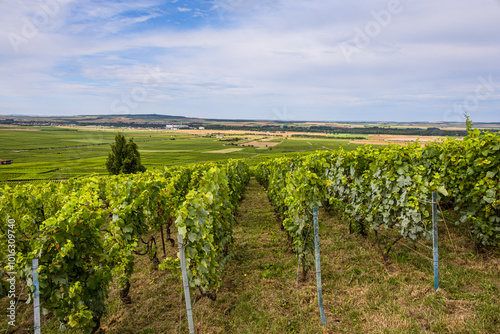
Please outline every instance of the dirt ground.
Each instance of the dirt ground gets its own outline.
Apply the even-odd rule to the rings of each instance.
[[[412,143],[418,140],[422,145],[432,142],[445,139],[444,137],[436,136],[419,136],[397,135],[375,135],[368,140],[356,140],[350,141],[350,143],[361,144],[387,145],[390,143],[402,145],[405,145],[409,143]]]

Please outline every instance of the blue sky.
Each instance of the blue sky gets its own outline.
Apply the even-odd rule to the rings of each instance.
[[[366,121],[463,121],[462,113],[466,110],[475,122],[500,122],[500,0],[391,0],[387,1],[295,0],[130,1],[58,0],[0,0],[0,114],[53,115],[153,113],[199,117],[247,119]]]

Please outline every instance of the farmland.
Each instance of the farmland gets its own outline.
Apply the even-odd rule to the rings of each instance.
[[[28,127],[15,129],[0,128],[0,159],[13,159],[13,164],[0,167],[0,181],[63,179],[88,175],[93,173],[106,174],[105,163],[117,130],[103,130],[71,129],[55,127]],[[288,138],[279,140],[282,144],[260,141],[266,138],[274,138],[265,133],[247,134],[233,131],[222,134],[225,138],[250,138],[242,141],[240,146],[225,146],[228,142],[219,140],[216,136],[206,137],[210,132],[201,133],[178,131],[160,131],[122,130],[127,138],[133,138],[138,145],[143,164],[149,169],[207,161],[221,161],[233,158],[245,159],[252,165],[262,161],[269,157],[284,154],[305,153],[317,150],[334,150],[342,147],[348,151],[360,146],[345,140]],[[257,141],[258,145],[252,147],[249,141]],[[271,149],[265,145],[273,146]]]
[[[107,176],[103,165],[116,131],[108,130],[33,128],[1,131],[2,154],[20,154],[1,172],[6,181],[12,178],[17,166],[18,179],[65,178],[78,175],[77,181],[5,187],[0,202],[5,221],[12,214],[17,226],[22,227],[20,269],[34,256],[40,256],[42,296],[49,313],[43,317],[42,332],[55,333],[61,323],[78,329],[68,333],[89,333],[96,322],[106,333],[187,333],[187,323],[182,287],[176,267],[178,245],[168,244],[164,252],[159,243],[150,248],[150,240],[163,240],[163,225],[168,225],[172,234],[184,235],[197,333],[335,333],[339,332],[430,333],[495,333],[500,329],[498,233],[495,229],[498,209],[498,135],[475,133],[464,140],[450,140],[439,144],[369,147],[342,140],[313,137],[291,137],[267,133],[229,132],[199,135],[182,131],[124,131],[138,143],[147,174]],[[320,206],[320,239],[326,327],[320,326],[309,230],[311,206]],[[440,250],[440,289],[434,293],[429,233],[429,191],[439,191],[443,207],[439,220]],[[32,331],[31,305],[19,304],[17,328],[10,333]],[[129,285],[129,303],[123,299],[124,279]],[[74,312],[80,300],[85,300],[85,313]],[[72,297],[66,304],[58,302],[61,292]],[[380,140],[413,141],[408,138],[387,137]],[[89,295],[95,295],[103,306],[96,307]],[[253,167],[249,184],[245,189],[249,176],[247,164]],[[98,275],[102,287],[92,284]],[[94,246],[80,240],[93,239]],[[86,290],[76,289],[82,281]],[[203,162],[215,160],[229,164]],[[464,193],[462,187],[475,189]],[[476,168],[465,173],[468,165]],[[94,172],[100,176],[84,177]],[[21,299],[29,298],[24,290]],[[69,251],[79,256],[67,256]],[[5,309],[6,298],[0,304]]]
[[[432,261],[428,242],[415,248],[407,240],[394,247],[389,261],[384,261],[380,255],[373,237],[350,233],[341,214],[320,209],[320,235],[322,262],[323,292],[327,325],[322,329],[318,312],[314,272],[310,272],[305,280],[296,287],[297,269],[297,256],[288,248],[286,232],[280,230],[280,225],[262,187],[252,178],[239,207],[234,228],[234,255],[226,268],[216,302],[193,292],[195,329],[200,333],[334,333],[496,333],[500,328],[500,300],[499,279],[500,264],[497,253],[490,251],[478,252],[465,230],[450,223],[454,217],[445,212],[449,226],[441,225],[440,261],[441,289],[435,294],[432,287]],[[169,271],[152,270],[150,261],[144,257],[138,257],[131,277],[130,304],[123,304],[120,299],[120,288],[117,280],[111,285],[106,314],[100,322],[106,333],[188,333],[187,322],[181,282],[176,274]],[[29,332],[32,328],[32,305],[19,304],[17,333]],[[58,334],[59,322],[51,315],[42,317],[42,332]],[[166,254],[160,253],[161,259],[176,256],[177,246],[167,248]],[[1,317],[0,327],[4,328],[6,317]],[[82,334],[80,330],[67,330],[71,334]],[[0,301],[0,306],[4,307],[5,299]],[[28,297],[25,291],[21,298]]]

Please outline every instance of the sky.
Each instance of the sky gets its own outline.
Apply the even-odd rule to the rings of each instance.
[[[208,1],[156,0],[0,0],[0,115],[36,115],[157,114],[210,118],[335,121],[391,121],[450,122],[463,121],[466,111],[475,122],[500,122],[500,0],[357,0],[212,0]]]

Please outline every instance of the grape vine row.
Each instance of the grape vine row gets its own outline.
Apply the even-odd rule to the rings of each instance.
[[[39,272],[40,300],[44,313],[51,312],[60,320],[62,327],[80,328],[87,332],[94,332],[100,327],[100,320],[105,312],[105,303],[112,280],[116,277],[124,289],[130,288],[129,277],[133,273],[135,256],[140,248],[144,236],[152,231],[162,231],[166,224],[168,239],[173,223],[186,240],[188,273],[193,278],[190,285],[204,292],[215,291],[220,287],[221,273],[232,242],[232,229],[236,205],[249,179],[249,170],[246,164],[238,160],[231,160],[225,164],[207,163],[131,175],[97,176],[69,180],[69,182],[7,186],[0,189],[0,221],[7,222],[9,218],[15,220],[19,233],[16,242],[16,271],[19,278],[27,280],[33,293],[30,270],[32,258],[39,258]],[[0,277],[5,277],[8,270],[5,262],[7,247],[7,232],[3,225],[0,229],[0,255],[2,262]],[[146,242],[148,255],[157,262],[155,243]],[[175,269],[178,260],[168,259],[159,267]]]
[[[307,238],[307,232],[312,221],[311,207],[325,205],[337,210],[348,219],[351,231],[355,230],[364,234],[374,231],[378,238],[380,232],[389,229],[399,230],[399,236],[393,241],[388,243],[383,253],[386,258],[393,244],[402,238],[408,238],[416,242],[420,238],[431,238],[430,232],[431,220],[429,200],[433,191],[438,192],[440,201],[449,203],[462,217],[455,224],[468,224],[478,243],[484,246],[497,246],[500,242],[500,187],[499,183],[500,159],[500,134],[489,132],[483,133],[475,130],[462,140],[449,139],[422,147],[418,142],[407,146],[390,145],[383,148],[364,146],[352,151],[318,152],[309,156],[280,158],[261,163],[255,170],[257,179],[267,190],[269,199],[283,219],[284,228],[288,231],[294,248],[301,259],[312,252],[311,237]]]

